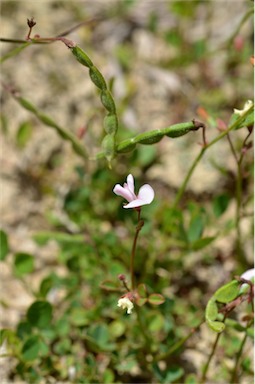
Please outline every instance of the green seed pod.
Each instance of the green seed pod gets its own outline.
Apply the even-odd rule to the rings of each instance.
[[[137,135],[134,139],[136,143],[138,143],[148,145],[156,143],[160,141],[163,138],[164,134],[165,133],[159,130],[154,130],[156,131],[147,132]]]
[[[194,130],[195,130],[194,125],[192,122],[190,123],[186,123],[176,124],[166,128],[162,130],[166,136],[173,138],[182,136],[188,133],[189,131]]]
[[[21,105],[26,109],[36,114],[37,112],[37,110],[30,102],[25,99],[21,97],[18,97],[17,100],[19,101],[20,105]]]
[[[98,88],[102,90],[102,91],[107,89],[107,86],[103,76],[102,75],[98,69],[97,69],[94,65],[90,67],[89,71],[90,77],[92,81]]]
[[[85,66],[89,68],[93,66],[93,63],[88,56],[79,46],[74,46],[76,47],[71,48],[71,50],[73,54],[80,63]]]
[[[116,133],[118,128],[118,120],[116,115],[114,114],[109,114],[105,116],[103,126],[104,124],[104,130],[109,134]]]
[[[109,134],[105,136],[102,142],[102,147],[104,154],[106,158],[109,162],[114,158],[115,154],[115,135],[113,134]]]
[[[119,144],[117,146],[117,152],[120,153],[124,153],[129,152],[134,150],[136,146],[136,142],[135,144],[133,137],[132,139],[128,139],[123,141]]]
[[[113,98],[111,94],[108,90],[103,90],[101,93],[101,99],[102,103],[107,110],[112,114],[114,114],[116,113],[116,109],[115,104]]]

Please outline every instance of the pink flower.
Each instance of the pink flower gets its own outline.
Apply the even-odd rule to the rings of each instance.
[[[133,177],[130,173],[127,178],[127,183],[124,183],[124,184],[123,188],[120,184],[116,184],[114,188],[113,187],[113,191],[116,195],[121,196],[127,200],[129,203],[123,206],[125,208],[136,208],[145,205],[149,204],[153,201],[154,197],[154,191],[150,185],[148,184],[143,185],[139,190],[137,196],[134,192],[134,179]]]

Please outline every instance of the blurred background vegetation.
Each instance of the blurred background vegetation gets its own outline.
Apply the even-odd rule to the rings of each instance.
[[[238,247],[235,218],[237,165],[226,138],[210,148],[196,169],[179,206],[173,209],[172,205],[177,192],[202,144],[201,132],[196,132],[177,139],[165,138],[155,146],[139,146],[134,152],[119,156],[109,169],[105,161],[82,161],[59,136],[18,105],[7,91],[1,93],[2,185],[2,226],[8,236],[9,252],[1,266],[2,284],[2,327],[17,330],[7,337],[14,338],[12,354],[16,359],[2,358],[4,380],[53,383],[59,380],[86,383],[176,382],[196,383],[216,335],[203,324],[184,346],[158,363],[151,356],[169,351],[176,341],[184,337],[203,320],[206,303],[217,288],[250,267],[253,259],[252,234],[253,157],[250,150],[245,154],[242,176],[242,248]],[[1,1],[1,36],[10,39],[25,39],[27,32],[26,18],[34,17],[37,24],[32,32],[43,37],[53,37],[85,20],[89,22],[67,35],[84,49],[109,82],[117,106],[120,123],[118,141],[146,131],[197,118],[207,125],[206,135],[208,142],[220,133],[218,128],[228,124],[234,108],[242,109],[245,101],[253,96],[253,68],[250,62],[253,46],[252,1],[112,1],[15,1]],[[2,82],[12,86],[41,110],[81,139],[92,157],[100,150],[104,112],[98,93],[88,76],[87,69],[76,62],[63,44],[57,43],[30,46],[2,63]],[[106,278],[118,284],[117,275],[129,271],[129,258],[135,222],[134,213],[123,210],[121,200],[112,193],[113,185],[124,182],[129,173],[135,175],[137,186],[150,182],[156,193],[155,201],[143,210],[144,226],[139,241],[135,268],[137,281],[145,283],[150,291],[162,293],[167,300],[161,307],[142,306],[142,318],[150,340],[144,341],[135,316],[126,316],[116,307],[119,293],[102,291],[100,285]],[[223,336],[209,376],[213,383],[227,383],[234,358],[240,346],[239,332],[230,329]],[[42,324],[32,326],[31,304],[36,300],[47,300],[52,307],[43,308],[49,315]],[[247,344],[241,366],[243,383],[252,383],[252,357]],[[247,133],[244,129],[233,133],[232,138],[236,152],[240,152]],[[2,58],[18,45],[13,43],[1,43]],[[32,353],[26,344],[32,337],[38,353]]]

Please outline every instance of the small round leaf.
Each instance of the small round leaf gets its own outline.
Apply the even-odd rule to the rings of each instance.
[[[34,257],[29,254],[25,253],[17,253],[15,254],[14,263],[14,272],[16,276],[22,276],[27,274],[33,272],[34,268]]]
[[[165,302],[165,298],[160,294],[159,294],[153,293],[155,294],[151,294],[148,299],[148,302],[153,305],[159,305]]]
[[[35,301],[29,308],[27,312],[27,318],[31,325],[36,327],[39,328],[47,328],[51,321],[52,317],[52,307],[50,303],[46,301]]]

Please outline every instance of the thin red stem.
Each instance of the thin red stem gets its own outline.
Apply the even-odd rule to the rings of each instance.
[[[131,254],[130,268],[131,282],[131,286],[133,291],[135,288],[135,282],[134,265],[134,261],[136,249],[137,241],[139,233],[142,228],[144,223],[141,219],[141,209],[139,208],[137,209],[138,215],[138,223],[137,225],[134,239]]]

